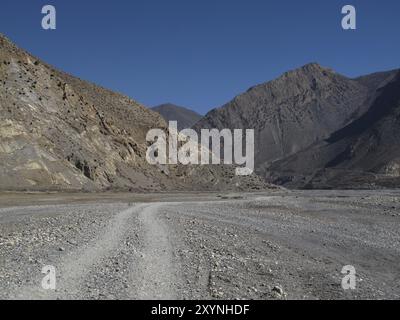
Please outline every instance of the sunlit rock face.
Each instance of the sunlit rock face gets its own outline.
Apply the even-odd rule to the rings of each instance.
[[[161,116],[129,98],[61,72],[18,48],[6,38],[0,35],[0,190],[85,190],[89,191],[108,190],[131,190],[135,191],[156,190],[200,190],[240,188],[244,189],[261,188],[265,186],[256,176],[240,179],[232,176],[233,168],[204,166],[192,167],[171,166],[167,169],[161,166],[153,166],[147,163],[146,156],[147,146],[146,135],[149,130],[155,128],[166,129],[167,125]]]

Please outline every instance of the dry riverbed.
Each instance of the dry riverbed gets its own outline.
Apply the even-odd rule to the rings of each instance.
[[[156,194],[142,195],[120,194],[35,194],[0,194],[0,298],[5,299],[364,299],[400,299],[400,191],[276,191],[268,193],[219,195],[210,193],[198,194]],[[346,265],[354,266],[356,273],[356,290],[343,290],[341,283],[344,276],[341,272]],[[54,266],[56,270],[56,290],[44,290],[41,284],[44,276],[41,272],[44,266]]]

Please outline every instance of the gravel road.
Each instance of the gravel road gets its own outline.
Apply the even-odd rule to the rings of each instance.
[[[56,203],[42,199],[40,195],[25,197],[22,204],[2,204],[0,196],[0,299],[251,299],[400,299],[400,191],[319,191],[279,192],[233,195],[160,195],[113,197],[75,201],[58,196]],[[56,273],[56,290],[42,289],[43,266],[54,266]],[[343,266],[354,266],[356,273],[356,289],[342,289]]]

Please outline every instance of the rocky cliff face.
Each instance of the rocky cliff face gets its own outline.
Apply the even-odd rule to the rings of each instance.
[[[268,180],[294,187],[302,186],[295,177],[301,173],[301,165],[307,166],[313,170],[320,169],[313,160],[315,156],[307,153],[310,147],[327,139],[333,134],[351,124],[367,113],[380,94],[380,90],[392,80],[397,72],[390,72],[380,73],[355,79],[349,79],[317,64],[310,64],[298,69],[287,73],[278,79],[252,88],[221,108],[212,111],[203,119],[195,125],[195,129],[216,127],[220,129],[225,128],[235,129],[239,128],[254,129],[256,137],[256,165],[257,173]],[[284,167],[285,160],[293,157],[302,152],[309,155],[305,163],[294,162],[289,173]]]
[[[166,124],[159,114],[151,111],[127,97],[97,86],[59,71],[18,48],[0,34],[0,190],[84,190],[129,189],[137,191],[150,190],[180,190],[259,187],[259,181],[254,176],[238,181],[231,168],[219,167],[187,167],[171,166],[155,167],[148,164],[145,158],[147,145],[145,137],[149,130],[155,128],[166,128]]]

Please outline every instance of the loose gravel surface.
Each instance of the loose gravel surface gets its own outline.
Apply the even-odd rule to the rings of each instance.
[[[25,197],[22,205],[0,202],[0,299],[264,299],[400,299],[400,191],[319,191],[279,192],[233,195],[203,194],[200,198],[193,195],[181,195],[115,196],[99,197],[99,202],[92,196],[75,202],[58,195],[56,203],[45,204],[40,195]],[[42,269],[46,266],[54,266],[56,271],[56,290],[42,289]],[[351,265],[356,269],[356,289],[342,289],[343,267]],[[26,206],[29,201],[34,205]]]

